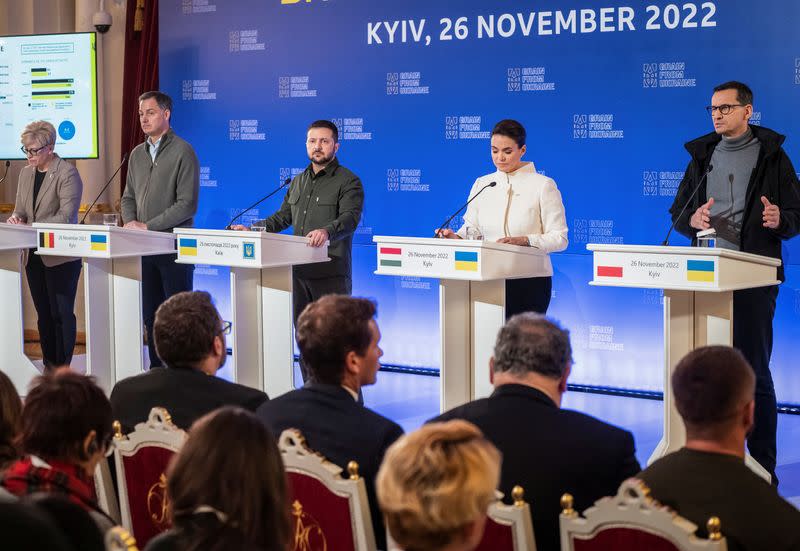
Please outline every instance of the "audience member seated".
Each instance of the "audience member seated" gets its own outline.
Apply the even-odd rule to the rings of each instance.
[[[698,535],[706,536],[705,521],[711,516],[718,516],[730,550],[766,550],[775,551],[800,549],[800,511],[779,497],[775,488],[748,468],[744,463],[746,437],[754,423],[754,400],[755,378],[752,369],[738,350],[725,346],[710,346],[693,350],[679,362],[671,378],[676,407],[686,426],[687,440],[683,448],[656,461],[637,476],[647,484],[653,497],[699,526]]]
[[[11,550],[40,551],[79,551],[71,547],[65,535],[61,533],[57,525],[48,514],[34,505],[26,503],[6,503],[0,501],[0,548]]]
[[[111,444],[113,435],[111,406],[108,399],[92,378],[67,371],[36,378],[23,406],[20,441],[23,457],[12,464],[0,479],[0,485],[18,497],[40,492],[61,494],[93,515],[103,529],[115,523],[97,507],[92,479],[96,466],[104,457]]]
[[[119,420],[125,433],[131,432],[137,423],[146,421],[152,407],[162,407],[168,410],[175,425],[186,431],[199,417],[222,406],[233,405],[254,411],[268,399],[264,392],[224,380],[215,376],[227,359],[226,334],[231,326],[224,324],[207,291],[179,292],[164,302],[157,310],[153,333],[156,351],[167,368],[157,368],[118,382],[113,389],[111,399],[115,419]]]
[[[389,448],[376,479],[377,496],[391,537],[403,549],[410,551],[471,551],[480,543],[486,522],[487,509],[494,500],[500,472],[500,453],[473,424],[458,419],[444,423],[430,423],[414,432],[402,437]]]
[[[375,383],[382,351],[379,346],[380,332],[375,320],[376,306],[367,299],[336,295],[327,295],[307,306],[298,318],[296,333],[298,346],[311,380],[301,389],[292,391],[263,404],[257,412],[258,417],[277,435],[287,428],[296,428],[305,436],[307,445],[347,472],[348,461],[356,461],[366,486],[376,541],[378,549],[385,549],[385,531],[374,494],[374,479],[386,449],[402,434],[401,426],[363,406],[357,398],[361,387]]]
[[[286,479],[280,454],[273,436],[252,413],[237,407],[225,407],[203,417],[192,426],[187,441],[172,461],[167,474],[167,494],[171,503],[172,529],[148,542],[146,551],[177,551],[192,550],[215,551],[286,551],[289,540],[290,526]]]
[[[19,433],[22,403],[14,385],[6,374],[0,371],[0,475],[12,463],[19,458],[17,447],[15,440]]]
[[[55,524],[61,533],[76,551],[105,551],[104,537],[94,519],[82,508],[60,495],[50,493],[48,494],[34,494],[28,497],[24,501],[33,504],[40,510],[44,511]]]
[[[630,433],[581,413],[560,408],[572,365],[572,352],[568,331],[539,314],[526,313],[513,316],[499,332],[490,364],[489,375],[495,389],[490,397],[474,401],[444,413],[433,420],[465,419],[477,425],[486,437],[496,445],[503,455],[500,489],[508,499],[515,485],[521,486],[529,503],[538,551],[559,550],[559,505],[561,495],[567,492],[573,495],[576,509],[583,511],[601,497],[614,494],[622,481],[639,472],[640,468],[634,454],[634,441]]]

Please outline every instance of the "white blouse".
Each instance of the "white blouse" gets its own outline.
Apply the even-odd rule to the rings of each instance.
[[[568,246],[568,229],[561,195],[553,179],[536,173],[534,164],[529,162],[510,174],[499,171],[478,178],[472,187],[469,197],[473,197],[488,184],[496,181],[496,186],[485,189],[468,207],[464,217],[464,223],[456,234],[465,239],[468,227],[477,228],[486,240],[495,241],[503,237],[527,236],[531,245],[547,253],[562,251]]]

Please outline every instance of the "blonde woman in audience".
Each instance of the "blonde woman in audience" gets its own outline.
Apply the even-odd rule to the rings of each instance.
[[[225,407],[203,416],[192,425],[187,441],[172,461],[167,473],[167,490],[170,501],[173,529],[150,541],[145,549],[149,551],[286,551],[288,547],[290,522],[285,473],[281,457],[274,438],[267,428],[251,413],[238,407]]]
[[[414,432],[402,437],[388,449],[376,480],[376,488],[380,507],[385,517],[389,534],[404,551],[471,551],[480,543],[485,525],[487,508],[494,499],[499,480],[501,457],[498,451],[473,424],[459,420],[442,423],[431,423]]]
[[[16,442],[20,429],[22,403],[14,385],[6,374],[0,371],[0,474],[12,463],[19,458],[19,454]]]

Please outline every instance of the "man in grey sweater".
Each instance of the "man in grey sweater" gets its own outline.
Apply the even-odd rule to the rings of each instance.
[[[199,165],[197,157],[191,145],[176,135],[170,127],[172,100],[168,95],[158,91],[150,91],[139,97],[139,120],[147,139],[135,148],[130,155],[126,185],[121,201],[122,218],[125,228],[144,230],[171,232],[175,227],[191,227],[198,206],[199,184]],[[159,367],[163,365],[153,346],[153,325],[157,308],[169,297],[179,292],[192,290],[194,265],[176,264],[176,253],[142,257],[142,277],[143,317],[147,332],[150,367]]]

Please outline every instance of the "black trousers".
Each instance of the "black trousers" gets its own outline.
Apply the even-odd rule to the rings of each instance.
[[[540,277],[514,279],[506,280],[506,320],[516,314],[524,312],[534,312],[542,314],[546,314],[551,299],[552,289],[552,276]]]
[[[45,266],[41,257],[31,251],[26,268],[26,274],[37,316],[37,322],[44,364],[46,368],[69,365],[72,359],[76,337],[76,319],[74,308],[78,282],[81,270],[81,260],[76,260],[50,267]]]
[[[162,363],[156,352],[153,336],[153,325],[158,307],[169,297],[180,292],[193,290],[193,280],[194,264],[176,264],[177,253],[142,257],[142,293],[143,319],[147,333],[148,350],[150,361],[150,367],[163,367]]]
[[[775,475],[777,448],[776,444],[777,422],[777,407],[775,390],[769,366],[773,343],[773,322],[779,286],[769,286],[733,292],[733,345],[742,352],[753,368],[756,377],[755,400],[755,425],[747,441],[749,453],[773,476],[773,484],[777,486],[777,479]]]
[[[307,305],[323,296],[330,294],[337,294],[350,295],[352,292],[352,281],[350,277],[345,276],[341,276],[319,279],[307,279],[298,277],[293,273],[293,315],[295,327],[298,318]],[[308,380],[309,375],[301,358],[299,363],[304,383]]]

